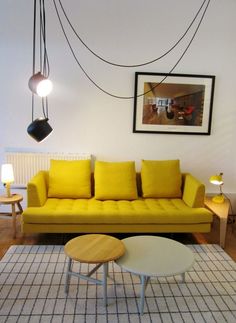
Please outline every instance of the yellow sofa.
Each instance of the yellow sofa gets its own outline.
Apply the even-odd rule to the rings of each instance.
[[[90,184],[91,196],[78,198],[75,196],[72,198],[63,195],[60,191],[60,187],[57,183],[57,197],[53,197],[52,190],[50,186],[50,176],[53,176],[51,171],[41,171],[34,176],[27,185],[28,205],[22,215],[22,232],[27,233],[32,233],[34,232],[43,233],[141,233],[182,232],[209,232],[210,230],[213,217],[212,213],[204,207],[204,203],[205,189],[204,185],[189,173],[181,173],[181,196],[177,197],[160,198],[144,197],[142,178],[142,173],[135,173],[135,185],[137,185],[137,196],[129,199],[122,198],[118,199],[106,198],[98,197],[95,190],[101,190],[100,173],[90,174],[91,178]],[[120,181],[120,175],[115,179]],[[105,176],[110,173],[106,171]],[[66,180],[66,175],[63,180]]]

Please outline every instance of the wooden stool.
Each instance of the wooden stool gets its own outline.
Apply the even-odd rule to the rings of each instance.
[[[0,196],[0,204],[4,204],[7,205],[11,204],[12,208],[12,212],[13,228],[13,238],[17,237],[16,236],[16,210],[15,205],[16,203],[18,207],[21,214],[23,211],[23,210],[20,203],[23,199],[23,196],[19,194],[14,194],[10,197],[4,196]]]
[[[97,234],[87,234],[75,238],[69,241],[65,246],[65,253],[69,258],[68,264],[68,268],[66,274],[65,289],[65,293],[68,293],[70,276],[74,275],[75,276],[97,284],[103,285],[104,295],[104,305],[107,306],[107,286],[108,266],[108,262],[115,260],[122,256],[125,252],[125,248],[123,242],[113,237],[107,235]],[[80,262],[80,263],[97,264],[90,272],[86,275],[72,271],[72,260]],[[93,273],[97,271],[103,264],[103,279],[101,280],[95,279],[90,277]]]

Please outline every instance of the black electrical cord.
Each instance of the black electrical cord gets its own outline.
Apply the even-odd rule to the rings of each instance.
[[[31,117],[33,123],[34,117],[34,94],[32,91],[31,104],[32,108],[31,113]]]
[[[69,40],[64,27],[60,16],[58,10],[55,0],[53,0],[58,19],[63,32],[65,38],[73,56],[77,63],[80,68],[86,76],[94,85],[96,87],[104,93],[112,97],[120,99],[133,99],[136,97],[141,97],[152,91],[157,87],[164,82],[164,81],[173,71],[182,59],[186,53],[188,49],[192,43],[199,29],[206,12],[211,0],[208,0],[207,4],[205,8],[198,24],[194,33],[189,42],[187,46],[180,57],[175,64],[163,79],[149,90],[136,96],[121,96],[113,94],[105,90],[94,81],[88,74],[82,66],[75,54],[75,53]]]
[[[48,57],[46,45],[46,21],[45,8],[45,4],[44,0],[39,0],[39,32],[39,62],[40,72],[47,78],[49,75],[50,70]],[[33,74],[31,75],[35,75],[36,57],[36,32],[37,10],[37,0],[34,0],[34,4],[33,37]],[[46,98],[42,97],[42,108],[43,114],[46,119],[48,118],[48,100],[46,96]],[[34,121],[35,99],[35,95],[32,91],[32,122]]]
[[[40,0],[40,44],[41,42],[43,43],[43,47],[40,51],[41,66],[40,70],[42,71],[44,76],[47,78],[49,77],[50,71],[49,61],[47,52],[46,39],[46,21],[45,6],[45,2],[44,0]]]
[[[36,74],[35,73],[35,57],[36,45],[35,47],[36,39],[36,0],[34,0],[34,9],[33,24],[33,60],[32,75]]]
[[[42,97],[42,106],[43,114],[45,119],[48,119],[48,98],[46,97]]]
[[[32,75],[36,74],[35,73],[35,54],[36,48],[35,44],[36,40],[36,0],[34,0],[34,7],[33,24],[33,58]],[[31,100],[32,110],[31,115],[32,121],[33,123],[34,117],[34,94],[32,91],[32,96]]]
[[[61,0],[58,0],[59,3],[61,7],[63,13],[69,25],[80,42],[84,45],[86,49],[90,52],[96,57],[102,61],[106,63],[114,66],[121,67],[129,68],[145,66],[155,62],[161,59],[167,55],[181,42],[188,32],[194,23],[202,9],[207,0],[204,0],[196,14],[186,30],[177,42],[168,49],[165,53],[158,57],[150,60],[146,62],[137,64],[128,65],[112,62],[102,57],[96,53],[87,45],[76,31],[68,17],[68,16],[61,2]]]

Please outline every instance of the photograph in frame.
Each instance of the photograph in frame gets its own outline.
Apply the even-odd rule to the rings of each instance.
[[[135,88],[133,132],[152,133],[187,134],[210,135],[211,129],[211,124],[212,110],[214,90],[215,76],[209,75],[173,74],[135,72]]]

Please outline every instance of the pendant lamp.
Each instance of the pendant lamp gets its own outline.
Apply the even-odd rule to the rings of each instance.
[[[35,94],[39,95],[40,97],[44,97],[48,95],[52,90],[52,82],[47,78],[40,72],[37,73],[31,76],[28,83],[30,90]]]
[[[30,136],[38,142],[40,142],[44,140],[53,130],[51,126],[49,125],[47,117],[46,119],[42,118],[37,118],[28,126],[27,131]]]
[[[34,139],[38,142],[42,141],[52,132],[52,128],[48,122],[48,104],[47,95],[51,92],[52,88],[52,83],[49,79],[49,72],[50,70],[48,57],[46,43],[46,25],[45,4],[45,0],[34,0],[34,9],[33,32],[33,70],[32,75],[29,80],[28,85],[32,93],[32,121],[27,129],[28,134]],[[35,95],[41,97],[41,103],[40,103],[43,113],[43,117],[41,117],[34,119],[35,103]],[[38,72],[36,72],[36,59],[38,62]],[[40,43],[36,44],[36,39],[38,39]],[[38,55],[36,55],[36,49],[38,49]]]

